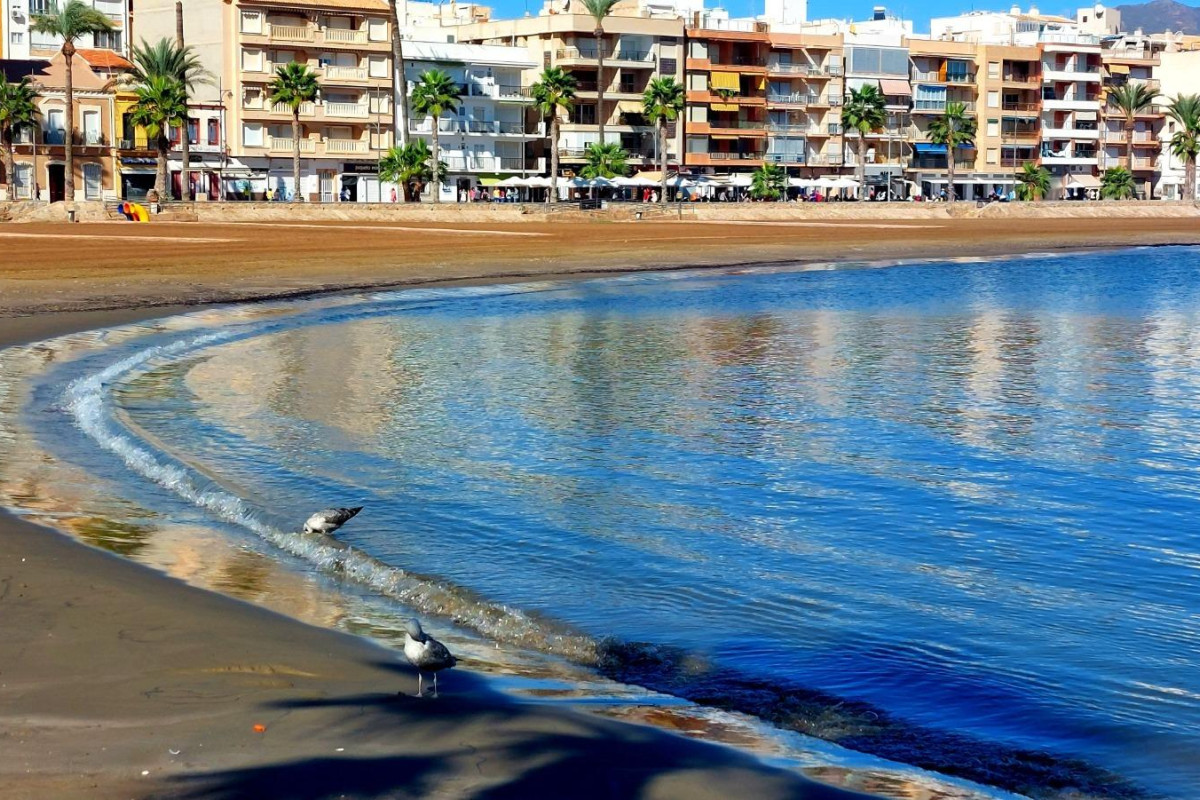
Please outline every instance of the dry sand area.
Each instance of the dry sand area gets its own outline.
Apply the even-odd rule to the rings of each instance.
[[[840,220],[676,221],[604,222],[570,220],[526,223],[320,222],[284,223],[117,223],[0,225],[0,314],[167,305],[275,296],[331,289],[467,279],[491,279],[760,262],[970,256],[1103,246],[1200,242],[1200,217],[1165,218]]]

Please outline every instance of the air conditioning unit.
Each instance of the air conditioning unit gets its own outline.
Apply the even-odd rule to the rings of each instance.
[[[24,12],[20,7],[14,6],[11,10],[11,16],[14,21],[19,22],[24,22]]]

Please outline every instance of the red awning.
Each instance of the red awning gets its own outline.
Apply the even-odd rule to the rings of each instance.
[[[909,82],[905,80],[893,79],[885,79],[880,79],[881,93],[886,96],[905,95],[911,95],[912,93]]]

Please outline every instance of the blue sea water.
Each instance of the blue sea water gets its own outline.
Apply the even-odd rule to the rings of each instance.
[[[627,681],[738,711],[872,753],[1038,796],[1200,796],[1200,249],[1160,248],[991,261],[667,274],[496,290],[382,294],[157,343],[156,349],[98,356],[43,384],[40,402],[72,410],[81,428],[129,466],[212,514],[244,523],[298,557],[337,558],[336,551],[284,540],[313,507],[336,504],[367,506],[338,536],[364,557],[349,573],[388,596],[522,646],[543,648]]]

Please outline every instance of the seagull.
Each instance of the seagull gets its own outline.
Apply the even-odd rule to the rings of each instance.
[[[304,524],[303,533],[312,533],[331,534],[359,513],[363,507],[346,508],[328,508],[312,514]]]
[[[418,697],[423,696],[422,685],[423,672],[432,672],[434,680],[434,697],[438,697],[437,676],[438,671],[454,667],[458,661],[443,644],[424,633],[418,619],[409,619],[406,629],[404,653],[409,662],[418,669]]]

